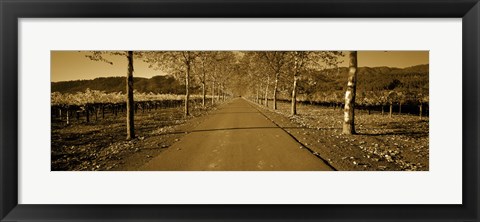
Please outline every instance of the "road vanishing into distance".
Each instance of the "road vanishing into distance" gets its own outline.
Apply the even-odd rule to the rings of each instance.
[[[204,121],[177,142],[141,167],[139,170],[164,171],[267,171],[313,171],[334,170],[321,159],[305,148],[283,129],[278,126],[263,114],[258,107],[242,98],[239,98],[221,106],[216,111],[212,112],[205,117]]]

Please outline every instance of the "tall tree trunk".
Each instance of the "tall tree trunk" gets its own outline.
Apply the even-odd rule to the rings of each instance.
[[[219,102],[220,100],[221,95],[222,91],[221,84],[219,83],[217,87],[216,101]]]
[[[70,124],[69,117],[70,114],[69,107],[67,107],[66,114],[66,124],[69,125]]]
[[[224,91],[223,87],[223,83],[222,85],[221,83],[219,87],[220,91],[218,95],[218,101],[221,101],[223,96]]]
[[[347,88],[345,96],[344,117],[343,129],[342,133],[348,135],[355,134],[354,110],[355,102],[356,86],[357,64],[357,51],[351,51],[349,57],[349,72],[348,79]]]
[[[402,103],[400,101],[399,106],[399,110],[398,114],[400,115],[401,113]]]
[[[222,86],[222,101],[225,101],[226,92],[225,91],[225,87],[223,83]]]
[[[393,107],[393,103],[390,103],[389,112],[389,117],[391,118],[392,117]]]
[[[202,82],[202,107],[205,107],[206,94],[205,87],[205,82]]]
[[[189,114],[189,96],[190,98],[189,91],[189,83],[190,71],[191,67],[190,66],[190,62],[187,62],[186,77],[185,84],[186,89],[185,98],[185,108],[184,113],[186,118]]]
[[[127,76],[127,82],[126,86],[127,96],[127,105],[126,103],[127,109],[127,140],[130,140],[135,138],[134,122],[134,114],[135,108],[133,90],[134,85],[133,78],[133,70],[134,72],[133,63],[133,51],[128,51],[127,54],[128,65]]]
[[[260,104],[262,104],[262,98],[260,96],[260,91],[263,87],[263,85],[264,84],[260,83],[259,88],[257,90],[259,94],[258,99],[257,103],[258,102]]]
[[[277,108],[277,96],[278,82],[279,72],[277,72],[275,76],[275,82],[273,96],[273,109],[276,110]]]
[[[295,56],[294,61],[294,77],[293,86],[291,102],[291,115],[295,115],[297,114],[296,105],[296,98],[297,80],[298,76],[297,78],[298,70],[297,72],[298,66],[298,60],[297,56]]]
[[[259,87],[256,87],[256,98],[255,102],[258,103],[259,101]]]
[[[268,75],[267,80],[267,82],[265,90],[265,100],[264,98],[265,102],[265,106],[268,107],[268,93],[269,79],[270,79]]]
[[[203,71],[202,88],[202,106],[205,107],[206,99],[206,74],[205,67],[203,64]]]
[[[215,82],[213,79],[212,84],[212,106],[215,102]]]

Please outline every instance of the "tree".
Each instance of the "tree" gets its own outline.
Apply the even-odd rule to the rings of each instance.
[[[189,93],[191,74],[192,68],[196,59],[199,55],[199,52],[189,51],[177,51],[157,52],[148,52],[148,56],[145,57],[145,62],[149,63],[151,67],[156,69],[160,69],[164,71],[175,75],[178,74],[177,78],[181,76],[182,73],[184,73],[185,85],[184,114],[186,118],[190,113],[190,108],[189,104],[190,92]]]
[[[375,98],[373,94],[374,93],[364,93],[363,99],[362,102],[363,105],[366,106],[368,114],[369,116],[371,113],[371,107],[376,104],[374,103],[376,102],[374,98]]]
[[[297,90],[297,86],[298,76],[302,68],[305,61],[306,56],[307,56],[306,52],[302,52],[295,51],[293,54],[294,63],[293,68],[293,85],[291,103],[291,115],[296,115],[297,113],[296,104]]]
[[[268,66],[270,67],[274,74],[274,81],[273,102],[273,109],[276,110],[277,108],[277,101],[278,83],[279,79],[282,69],[284,66],[288,61],[288,53],[284,51],[270,51],[266,52],[260,52],[262,56],[267,62]],[[267,86],[267,91],[268,89],[269,79],[268,77]]]
[[[356,133],[355,131],[354,112],[356,88],[357,68],[357,51],[351,51],[349,54],[349,69],[347,87],[345,95],[344,118],[343,129],[342,133],[344,134],[351,135]]]
[[[133,63],[133,51],[128,51],[127,54],[128,65],[127,72],[127,82],[126,86],[127,96],[127,140],[135,138],[134,123],[134,111],[135,107],[134,103],[133,88],[134,87],[133,83],[133,70],[134,72]]]
[[[210,72],[210,76],[212,87],[211,87],[212,89],[212,105],[216,104],[215,103],[215,90],[217,75],[217,65],[218,64],[214,63],[212,65],[212,69],[213,67],[211,74]]]
[[[397,93],[395,91],[391,91],[389,92],[388,92],[387,96],[389,104],[389,115],[390,119],[392,117],[393,109],[393,105],[394,103],[397,99]]]
[[[406,95],[402,92],[398,92],[397,94],[398,104],[399,102],[399,107],[398,114],[400,115],[402,111],[402,104],[404,104],[406,100]]]
[[[296,115],[297,111],[296,107],[297,87],[301,72],[308,68],[310,70],[324,70],[325,68],[338,67],[339,62],[338,57],[344,55],[340,52],[334,51],[318,51],[320,52],[312,51],[293,51],[291,56],[293,59],[293,66],[292,70],[293,74],[293,82],[291,104],[291,115]]]
[[[419,106],[418,104],[419,108],[419,118],[422,119],[423,115],[423,105],[424,103],[428,103],[429,99],[429,95],[426,95],[422,93],[418,93],[417,95],[417,99]]]
[[[194,62],[196,56],[194,52],[188,51],[184,52],[181,52],[181,57],[182,55],[183,60],[182,60],[185,66],[185,87],[186,91],[185,96],[185,107],[184,112],[186,118],[190,113],[189,106],[189,99],[190,95],[189,91],[190,85],[190,75],[192,63]]]
[[[218,69],[217,67],[218,72],[217,79],[216,77],[218,84],[218,100],[225,100],[227,95],[227,94],[231,94],[231,86],[230,81],[232,77],[233,74],[238,74],[238,66],[239,66],[236,62],[236,60],[235,55],[231,52],[220,52],[217,59],[216,63],[218,64]]]
[[[213,53],[211,52],[200,52],[199,55],[201,75],[199,75],[199,77],[202,89],[202,106],[205,107],[206,103],[206,76],[208,71],[208,67],[211,57],[209,56]]]
[[[134,109],[135,103],[134,105],[133,90],[133,71],[134,73],[133,60],[134,55],[133,51],[117,52],[94,51],[89,54],[85,56],[94,61],[98,61],[105,62],[113,66],[113,62],[109,61],[104,55],[114,55],[123,56],[128,60],[126,83],[126,94],[127,114],[126,118],[127,140],[135,139],[134,120]],[[87,106],[87,120],[89,116],[88,110]],[[141,52],[138,53],[141,54]]]
[[[228,52],[208,51],[203,51],[197,53],[198,62],[195,64],[199,64],[195,68],[197,73],[199,73],[198,78],[201,85],[202,91],[202,106],[205,107],[206,101],[207,81],[210,80],[212,81],[212,104],[214,103],[216,84],[220,77],[216,71],[221,71],[219,67],[221,62],[225,59],[225,54]]]
[[[257,52],[243,52],[239,64],[239,72],[235,74],[242,77],[238,80],[245,84],[237,84],[237,90],[238,90],[240,95],[245,95],[245,93],[248,98],[248,95],[255,98],[255,102],[259,104],[263,104],[264,95],[263,93],[264,85],[267,80],[267,77],[265,67],[265,62]],[[242,89],[238,89],[240,87]]]

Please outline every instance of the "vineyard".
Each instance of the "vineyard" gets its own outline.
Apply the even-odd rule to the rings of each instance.
[[[397,91],[378,91],[374,92],[371,91],[358,94],[355,103],[355,108],[361,110],[365,110],[369,112],[381,112],[382,114],[387,113],[390,115],[397,114],[406,114],[424,116],[429,116],[429,99],[428,95]],[[344,92],[340,91],[327,93],[323,92],[316,93],[312,95],[302,94],[297,97],[297,103],[315,105],[326,107],[331,107],[334,109],[344,109]],[[261,104],[264,104],[265,98],[261,96],[257,98],[249,98]],[[291,100],[285,95],[280,95],[278,101],[288,102]]]
[[[183,112],[184,96],[176,95],[145,93],[135,93],[135,124],[137,139],[125,141],[125,121],[126,112],[125,95],[120,93],[106,93],[95,90],[87,90],[73,94],[52,93],[51,119],[52,125],[52,170],[106,170],[125,165],[127,161],[123,160],[131,155],[142,153],[142,162],[145,158],[145,153],[151,155],[171,145],[174,139],[164,134],[175,126],[183,124],[190,118],[204,114],[217,105],[222,103],[226,98],[218,96],[207,96],[208,100],[207,106],[203,107],[201,95],[193,95],[190,99],[192,110],[192,117],[184,118]]]
[[[92,120],[97,121],[104,119],[108,116],[117,117],[122,113],[123,117],[126,110],[126,96],[120,92],[116,93],[106,93],[101,91],[88,89],[84,92],[78,92],[74,94],[55,92],[51,93],[51,109],[52,121],[64,122],[67,126],[73,122],[82,123],[88,123]],[[184,102],[184,96],[182,95],[143,93],[134,92],[135,104],[135,113],[140,112],[144,113],[159,109],[172,108],[177,108],[182,106]],[[200,95],[192,95],[191,102],[195,104],[200,103],[202,99]],[[205,96],[211,100],[213,96]],[[214,99],[219,100],[220,96]]]

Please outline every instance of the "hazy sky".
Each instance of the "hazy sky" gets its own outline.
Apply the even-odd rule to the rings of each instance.
[[[93,79],[98,77],[125,76],[127,71],[127,59],[123,56],[106,56],[107,59],[113,62],[113,65],[103,62],[93,61],[84,56],[89,52],[69,51],[51,51],[51,81],[55,82],[82,79]],[[416,65],[429,63],[429,51],[358,51],[358,66],[362,67],[366,66],[371,67],[385,66],[402,68]],[[148,67],[148,64],[138,59],[134,59],[134,76],[150,78],[157,75],[165,75],[162,71],[152,69]],[[348,66],[348,59],[344,59],[342,66]]]
[[[429,51],[368,51],[358,51],[358,67],[376,67],[383,66],[403,68],[423,64],[429,64]],[[349,60],[345,59],[343,66],[348,66],[348,61]]]
[[[93,61],[86,57],[85,55],[92,53],[75,51],[51,51],[51,81],[55,82],[59,81],[63,81],[83,79],[93,79],[99,77],[125,76],[127,72],[127,59],[125,56],[109,55],[104,56],[110,61],[113,62],[113,66],[105,62]],[[140,59],[134,59],[134,77],[145,77],[150,78],[157,75],[165,75],[162,71],[152,69],[148,67],[149,65]]]

